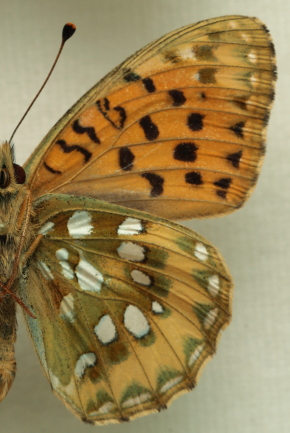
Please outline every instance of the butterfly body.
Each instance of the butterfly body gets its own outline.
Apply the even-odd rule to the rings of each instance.
[[[2,334],[0,348],[0,388],[3,398],[11,385],[15,373],[14,346],[16,332],[15,301],[25,310],[25,318],[41,364],[55,394],[82,420],[94,424],[122,421],[162,409],[177,396],[193,388],[206,361],[215,353],[218,337],[231,319],[232,279],[219,253],[205,238],[171,220],[184,218],[214,216],[230,212],[241,206],[249,195],[256,181],[264,153],[265,128],[273,98],[275,71],[273,46],[265,27],[256,19],[232,16],[209,20],[177,30],[150,44],[123,63],[94,87],[70,109],[42,141],[25,165],[27,181],[23,182],[23,173],[13,162],[11,146],[6,142],[0,150],[0,188],[0,247],[3,254],[0,258],[1,280],[0,319]],[[7,168],[10,182],[5,181]]]
[[[0,401],[5,397],[14,379],[16,368],[16,363],[14,357],[14,345],[16,338],[16,308],[15,301],[11,294],[17,295],[19,278],[23,273],[23,262],[20,258],[31,243],[34,236],[33,228],[30,222],[31,204],[30,195],[29,191],[25,185],[17,183],[17,180],[13,163],[13,151],[9,143],[5,142],[0,146],[0,183],[1,187],[0,194],[0,273],[1,299],[0,330],[1,330],[0,363]]]

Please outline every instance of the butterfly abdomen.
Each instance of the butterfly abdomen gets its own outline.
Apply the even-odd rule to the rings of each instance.
[[[12,384],[16,373],[15,353],[14,346],[16,339],[16,314],[15,301],[10,296],[3,299],[0,305],[0,402],[4,399]]]

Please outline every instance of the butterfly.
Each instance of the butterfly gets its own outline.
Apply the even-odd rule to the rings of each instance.
[[[117,67],[81,98],[49,132],[22,168],[14,162],[14,151],[9,141],[0,148],[0,399],[5,397],[15,377],[16,303],[21,305],[40,362],[53,391],[75,415],[85,422],[96,424],[124,421],[162,409],[176,397],[194,387],[205,363],[215,353],[218,337],[231,320],[232,279],[219,251],[201,236],[171,220],[210,217],[229,213],[242,206],[255,185],[265,151],[265,130],[274,96],[276,74],[273,43],[266,28],[258,19],[241,16],[224,16],[181,28],[148,45]]]

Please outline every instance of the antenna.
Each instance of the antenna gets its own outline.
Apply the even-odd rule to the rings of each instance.
[[[65,43],[74,33],[76,29],[75,25],[71,23],[66,23],[63,28],[62,33],[62,39],[60,47],[54,62],[44,82],[34,98],[21,118],[14,130],[9,140],[10,144],[16,132],[33,105],[42,91],[50,77],[54,69],[62,51]]]

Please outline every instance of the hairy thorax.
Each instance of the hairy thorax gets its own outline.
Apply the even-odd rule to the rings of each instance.
[[[34,236],[31,226],[29,223],[30,205],[30,195],[26,188],[22,187],[23,188],[13,194],[8,194],[0,199],[0,282],[4,285],[11,276],[16,263],[18,264],[17,278],[22,271],[23,262],[21,259],[21,255],[26,251]]]
[[[8,142],[4,142],[0,148],[0,282],[3,292],[3,286],[7,286],[12,287],[14,282],[20,275],[23,265],[23,256],[34,236],[30,221],[31,213],[31,198],[30,193],[26,185],[22,182],[25,175],[24,170],[13,161],[13,149]]]

